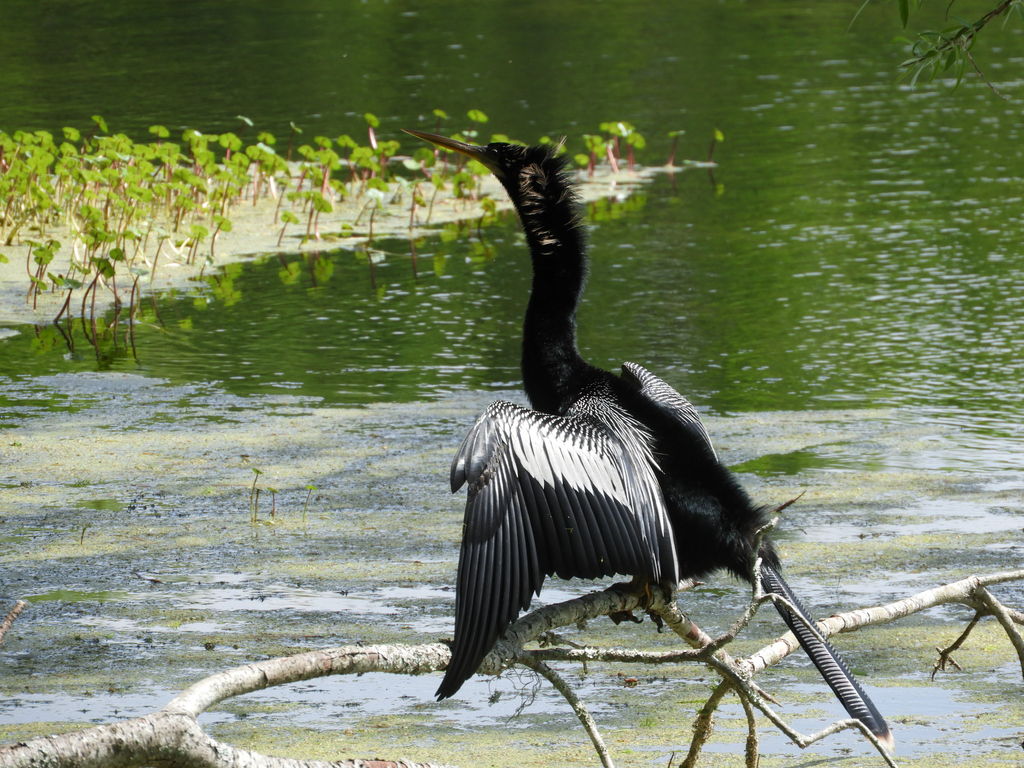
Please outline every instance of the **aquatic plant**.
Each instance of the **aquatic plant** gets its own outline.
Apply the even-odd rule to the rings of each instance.
[[[259,478],[263,473],[260,469],[253,467],[251,469],[254,475],[249,495],[249,501],[250,523],[256,524],[258,517],[258,506],[260,490],[257,486]]]
[[[150,125],[145,141],[112,131],[102,116],[93,115],[88,130],[65,126],[59,137],[45,130],[0,132],[0,248],[0,264],[16,256],[11,249],[24,249],[27,302],[36,310],[43,294],[56,295],[54,321],[78,314],[91,344],[120,323],[97,323],[96,308],[127,306],[125,333],[131,335],[140,316],[137,304],[143,291],[167,262],[198,267],[199,274],[213,262],[227,236],[238,228],[237,215],[243,204],[264,214],[276,235],[276,248],[285,247],[289,227],[305,226],[294,237],[302,242],[359,236],[372,238],[377,215],[399,207],[411,230],[431,222],[437,200],[450,197],[466,202],[467,218],[475,218],[478,232],[496,219],[497,207],[485,192],[486,169],[478,163],[450,159],[435,149],[418,145],[404,155],[400,141],[380,136],[381,120],[369,111],[362,116],[366,131],[365,144],[345,134],[302,142],[303,130],[292,122],[284,154],[272,133],[257,130],[251,119],[239,114],[239,130],[212,134],[188,127],[176,138],[165,124]],[[606,135],[582,136],[584,163],[591,174],[602,157],[616,167],[620,148],[625,147],[630,166],[644,139],[629,122],[603,123]],[[456,136],[472,141],[488,141],[481,133],[490,118],[474,108],[465,114],[467,124]],[[451,119],[443,109],[432,111],[438,132]],[[505,134],[492,134],[489,140],[517,143]],[[331,230],[324,232],[323,220],[330,214]],[[247,233],[259,225],[246,218]]]
[[[665,164],[668,166],[674,166],[680,137],[685,134],[685,129],[677,129],[675,130],[669,131],[667,135],[672,139],[669,154]]]
[[[614,168],[617,163],[617,159],[622,157],[622,144],[626,143],[627,153],[627,168],[632,171],[635,164],[635,150],[645,148],[646,140],[631,123],[624,121],[613,121],[600,123],[600,129],[610,137],[608,144],[613,148],[609,158]]]
[[[302,520],[304,524],[307,519],[307,514],[310,500],[314,491],[318,490],[317,486],[312,484],[308,484],[304,487],[307,492],[302,509]]]

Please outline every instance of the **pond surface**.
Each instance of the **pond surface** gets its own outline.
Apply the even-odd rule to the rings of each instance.
[[[685,128],[679,156],[702,160],[714,128],[724,131],[715,169],[658,174],[635,195],[589,207],[592,274],[579,318],[581,350],[599,366],[640,361],[693,399],[708,417],[713,436],[755,494],[777,502],[810,488],[780,533],[795,582],[818,605],[870,604],[970,572],[1020,567],[1024,479],[1024,260],[1022,253],[1024,36],[1014,25],[986,32],[978,59],[1009,102],[976,81],[905,88],[894,81],[903,51],[888,42],[898,29],[895,7],[871,5],[847,33],[857,3],[482,3],[453,10],[445,4],[323,2],[115,3],[84,0],[53,14],[45,4],[16,3],[0,26],[0,124],[4,129],[84,127],[93,113],[141,139],[150,124],[237,131],[239,113],[283,137],[294,120],[311,136],[362,132],[364,111],[379,114],[387,138],[404,126],[432,127],[435,106],[449,111],[456,131],[469,107],[486,111],[489,129],[521,138],[594,132],[603,120],[631,120],[649,139],[640,162],[663,164],[671,130]],[[518,386],[519,330],[530,278],[517,222],[507,218],[479,235],[472,227],[415,242],[381,241],[379,262],[344,250],[235,263],[181,291],[152,298],[130,344],[89,345],[79,328],[0,328],[0,538],[14,548],[1,556],[0,596],[34,599],[4,646],[0,736],[29,721],[90,722],[156,705],[198,675],[261,654],[361,639],[432,640],[447,631],[460,502],[445,495],[446,462],[462,431],[495,392],[510,397]],[[910,758],[932,766],[933,750],[1010,766],[1018,726],[984,720],[1021,694],[1005,641],[993,633],[968,674],[927,693],[931,646],[956,637],[962,612],[951,610],[852,642],[860,668],[873,671],[881,708],[902,714]],[[509,698],[487,715],[488,683],[439,708],[446,723],[505,723]],[[279,503],[290,522],[268,532],[248,524],[252,467],[263,470],[262,519]],[[328,684],[266,697],[252,727],[270,724],[284,703],[343,695]],[[126,668],[146,662],[81,717],[80,696],[105,680],[105,664]],[[607,720],[629,738],[633,702],[598,680]],[[725,626],[743,595],[729,584],[693,608]],[[677,744],[655,728],[626,764],[664,764]],[[52,660],[40,640],[71,652],[81,674],[42,683]],[[417,680],[402,711],[431,725],[430,684]],[[244,718],[220,715],[221,736],[250,738]],[[963,731],[929,743],[930,726],[952,716]],[[902,641],[920,658],[892,659],[876,644]],[[309,483],[318,488],[305,531],[298,521]],[[521,722],[541,730],[557,700]],[[853,739],[820,754],[865,754]],[[800,758],[780,741],[769,750],[788,764]],[[401,563],[400,574],[381,573],[375,555]],[[826,705],[807,698],[809,731]],[[341,714],[315,710],[315,728]],[[1000,593],[1020,609],[1021,589]],[[685,695],[685,722],[700,692]],[[305,629],[286,626],[296,608]]]
[[[687,10],[600,2],[598,14],[576,4],[498,3],[477,8],[461,28],[434,11],[401,3],[269,5],[259,14],[247,3],[139,5],[80,2],[60,20],[22,3],[0,38],[13,63],[1,72],[0,126],[57,128],[101,111],[115,127],[142,134],[153,121],[227,130],[243,108],[259,126],[284,135],[289,119],[325,135],[360,131],[362,110],[377,111],[389,136],[443,105],[458,128],[466,105],[491,114],[490,128],[525,138],[593,131],[603,119],[630,119],[648,136],[647,163],[664,162],[670,129],[686,128],[681,155],[702,158],[713,126],[725,132],[713,181],[702,171],[660,177],[632,204],[591,216],[594,265],[581,320],[581,347],[599,365],[641,360],[713,412],[881,404],[927,406],[970,427],[1002,432],[1022,420],[1024,266],[1019,255],[1024,149],[1019,108],[972,81],[954,92],[942,84],[911,91],[894,83],[898,51],[886,43],[884,13],[866,15],[846,34],[844,10],[795,3],[767,6],[703,2]],[[249,394],[292,388],[336,404],[407,400],[460,388],[515,386],[519,329],[529,268],[511,221],[487,234],[486,249],[467,236],[421,243],[415,264],[407,242],[379,243],[387,258],[371,275],[364,259],[332,252],[298,269],[272,258],[208,281],[186,296],[164,297],[130,352],[67,351],[28,330],[0,343],[0,371],[12,376],[104,368],[191,381],[218,381],[233,392]],[[1024,66],[1018,30],[992,36],[988,73],[1009,95],[1020,93]],[[706,31],[653,56],[651,45],[685,29]],[[67,52],[70,60],[35,55],[43,43]],[[124,42],[97,60],[88,56],[110,38]],[[536,35],[528,50],[518,50],[528,28]],[[558,72],[538,88],[537,72]],[[185,86],[199,72],[208,87]]]

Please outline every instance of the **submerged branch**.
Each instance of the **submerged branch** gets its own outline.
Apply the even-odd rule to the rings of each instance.
[[[711,736],[713,729],[713,717],[721,701],[731,688],[731,684],[726,680],[722,680],[712,692],[697,715],[693,728],[694,733],[687,756],[681,764],[679,768],[695,768],[699,759],[700,752]]]
[[[17,600],[15,604],[0,623],[0,645],[3,641],[5,636],[17,618],[28,605],[28,603],[22,600]]]
[[[935,676],[938,671],[945,671],[948,664],[959,670],[963,668],[952,658],[952,653],[960,648],[967,639],[974,628],[984,615],[984,612],[976,612],[975,614],[959,637],[951,644],[944,648],[935,648],[939,655],[934,663],[930,679],[934,680]]]
[[[614,768],[614,764],[596,724],[585,705],[577,696],[565,680],[541,660],[526,658],[523,663],[546,679],[564,697],[590,738],[604,768]]]

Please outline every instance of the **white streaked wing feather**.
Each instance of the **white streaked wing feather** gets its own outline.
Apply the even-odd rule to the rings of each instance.
[[[623,377],[637,385],[645,396],[660,407],[679,423],[689,429],[703,440],[712,453],[717,458],[713,444],[696,408],[691,402],[663,380],[636,363],[627,362],[622,365]]]
[[[452,490],[469,484],[458,579],[455,646],[439,695],[450,695],[473,673],[498,636],[539,591],[545,575],[596,577],[616,574],[645,576],[656,581],[679,578],[674,542],[646,438],[639,425],[605,397],[579,403],[564,417],[536,412],[501,400],[492,404],[473,426],[452,463]]]

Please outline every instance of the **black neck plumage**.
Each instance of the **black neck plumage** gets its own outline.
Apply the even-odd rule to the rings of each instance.
[[[552,159],[549,167],[537,166],[524,170],[512,198],[520,216],[532,259],[533,283],[524,323],[522,369],[525,390],[534,409],[557,414],[568,406],[592,369],[580,356],[576,343],[576,312],[586,278],[586,258],[583,232],[579,222],[576,195],[560,161]]]

